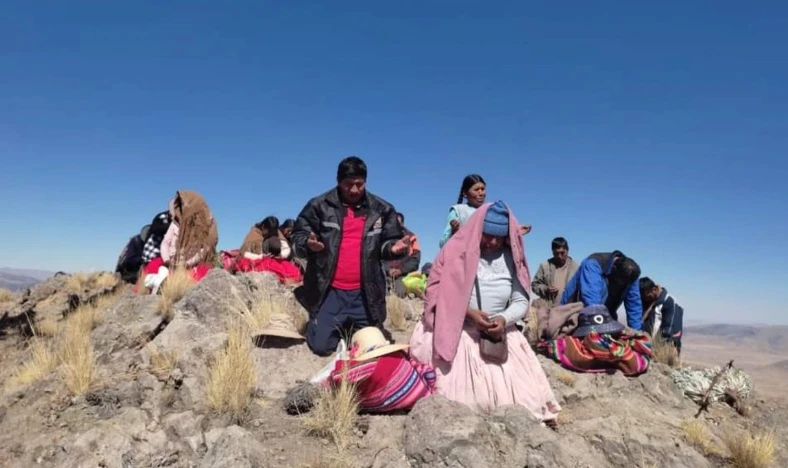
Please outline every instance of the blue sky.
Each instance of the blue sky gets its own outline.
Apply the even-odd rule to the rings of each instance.
[[[127,239],[164,207],[177,188],[197,190],[205,196],[218,221],[221,248],[236,248],[252,223],[269,214],[293,218],[308,198],[333,186],[337,161],[353,153],[365,158],[370,168],[369,189],[395,204],[420,237],[427,258],[434,256],[449,206],[455,202],[463,175],[478,171],[488,180],[489,199],[503,199],[515,208],[518,219],[535,227],[525,241],[532,272],[548,256],[551,237],[565,235],[575,258],[618,248],[638,260],[647,275],[667,286],[686,306],[688,319],[784,323],[788,256],[782,242],[788,235],[786,175],[788,80],[786,7],[783,3],[699,2],[568,2],[546,5],[505,2],[329,2],[34,2],[6,1],[0,7],[0,200],[0,265],[58,270],[109,270]]]

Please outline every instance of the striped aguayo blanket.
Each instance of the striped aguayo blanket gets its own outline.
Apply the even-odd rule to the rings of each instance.
[[[608,373],[619,369],[625,376],[635,376],[646,372],[652,356],[652,350],[650,338],[643,333],[612,335],[593,332],[587,336],[581,338],[568,336],[541,342],[537,345],[537,350],[556,361],[569,370],[584,373]]]

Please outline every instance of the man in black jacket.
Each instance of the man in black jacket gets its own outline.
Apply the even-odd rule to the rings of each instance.
[[[308,258],[304,282],[297,294],[300,301],[311,313],[306,335],[308,346],[317,355],[325,356],[333,353],[344,333],[351,334],[354,330],[368,326],[382,327],[386,317],[386,284],[382,262],[399,258],[408,252],[411,238],[404,235],[396,217],[396,212],[391,204],[366,191],[367,167],[359,157],[351,156],[340,162],[337,174],[337,187],[309,201],[298,216],[292,235],[292,241],[296,254]]]
[[[680,354],[683,331],[683,322],[684,308],[669,294],[667,289],[657,284],[647,276],[639,279],[640,293],[644,310],[643,329],[653,337],[660,336],[663,341],[673,344]]]

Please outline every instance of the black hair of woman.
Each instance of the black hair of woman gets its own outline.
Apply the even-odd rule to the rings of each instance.
[[[468,174],[463,180],[457,203],[461,204],[466,197],[466,193],[475,185],[479,183],[486,185],[486,183],[482,176],[478,174]]]
[[[257,225],[263,230],[264,236],[266,238],[273,236],[278,236],[279,226],[279,220],[274,216],[268,216]]]

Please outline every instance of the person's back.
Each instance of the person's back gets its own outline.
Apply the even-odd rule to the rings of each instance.
[[[636,262],[619,251],[594,253],[582,261],[579,268],[567,284],[560,301],[562,305],[572,302],[582,302],[585,306],[598,305],[605,305],[614,319],[618,320],[617,311],[623,302],[627,313],[627,325],[636,330],[642,330],[642,306],[638,281],[640,274],[640,268]]]

